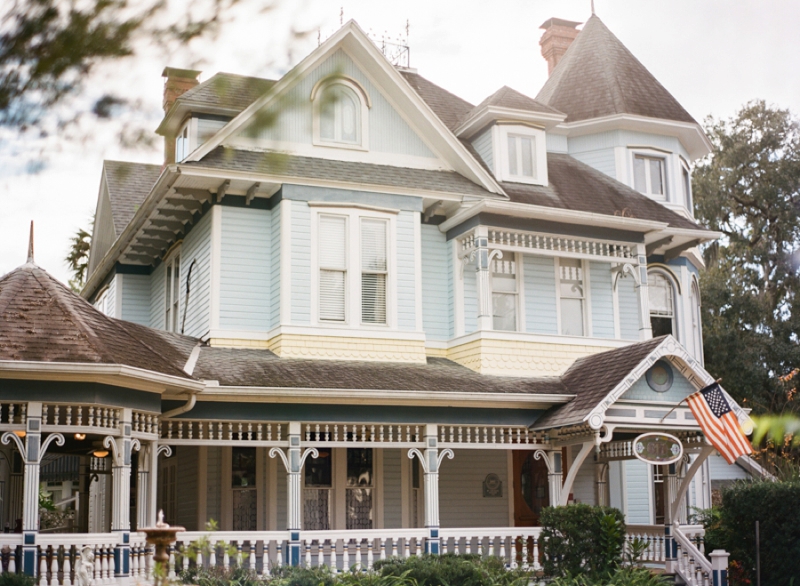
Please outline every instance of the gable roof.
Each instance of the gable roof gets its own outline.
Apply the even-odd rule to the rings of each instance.
[[[177,98],[176,102],[190,103],[199,107],[206,107],[214,109],[224,109],[239,113],[271,88],[277,82],[268,79],[220,72],[186,92]]]
[[[471,111],[470,116],[476,113],[485,107],[494,106],[505,108],[530,112],[534,112],[556,114],[564,114],[554,108],[527,96],[507,86],[504,86],[496,92],[488,97]]]
[[[165,338],[149,328],[143,329],[125,322],[107,317],[36,265],[30,262],[0,277],[0,361],[32,361],[46,363],[79,363],[126,366],[188,380],[193,379],[182,370],[182,356],[174,344],[166,343]]]
[[[706,231],[703,227],[671,210],[633,189],[567,154],[547,153],[549,186],[540,186],[505,182],[501,183],[511,202],[588,212],[612,216],[630,217],[639,219],[666,222],[670,227]]]
[[[110,203],[115,233],[117,238],[133,218],[136,212],[151,190],[162,172],[162,166],[158,165],[104,160],[104,172]]]
[[[367,163],[343,161],[218,147],[199,161],[183,163],[188,166],[218,169],[233,170],[276,175],[283,177],[356,183],[368,186],[401,188],[436,191],[458,194],[492,196],[489,192],[456,172],[428,170]]]
[[[567,114],[566,123],[619,114],[630,114],[697,124],[693,118],[601,21],[596,15],[592,15],[557,65],[535,99]]]

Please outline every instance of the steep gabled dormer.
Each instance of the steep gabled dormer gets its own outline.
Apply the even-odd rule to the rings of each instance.
[[[509,87],[504,86],[470,111],[455,131],[461,139],[468,140],[486,165],[499,181],[544,185],[548,185],[547,168],[547,143],[546,132],[565,119],[565,115],[555,109],[526,96]]]

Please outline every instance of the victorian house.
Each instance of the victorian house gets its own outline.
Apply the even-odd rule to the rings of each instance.
[[[352,20],[278,80],[218,73],[199,83],[200,71],[165,68],[163,165],[107,161],[102,169],[87,284],[79,299],[30,261],[0,279],[0,398],[2,522],[22,531],[3,535],[5,567],[40,575],[41,584],[72,584],[79,549],[94,549],[97,583],[129,582],[150,568],[138,528],[153,524],[159,508],[185,544],[203,533],[210,519],[219,524],[216,539],[236,546],[241,558],[219,549],[201,564],[245,563],[261,574],[280,564],[348,566],[423,552],[483,552],[537,568],[540,509],[575,502],[610,504],[625,512],[630,535],[649,540],[648,562],[665,565],[692,585],[710,577],[712,565],[701,552],[702,528],[687,524],[689,506],[710,506],[709,447],[683,399],[713,380],[703,367],[698,276],[704,265],[697,246],[719,237],[693,220],[691,164],[711,150],[701,126],[594,15],[584,24],[548,19],[540,43],[551,75],[535,98],[504,86],[473,106],[405,65],[391,62]],[[40,483],[73,512],[66,533],[41,530],[37,498]],[[642,459],[634,439],[654,431],[669,453]],[[190,562],[175,550],[172,571]]]

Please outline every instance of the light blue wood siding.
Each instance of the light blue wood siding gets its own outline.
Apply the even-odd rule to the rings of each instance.
[[[219,522],[221,518],[221,498],[222,450],[231,448],[211,445],[207,448],[208,456],[208,463],[207,468],[208,476],[207,480],[206,503],[207,521],[212,519]]]
[[[601,150],[570,153],[574,158],[586,164],[611,177],[616,177],[616,162],[614,149]]]
[[[228,329],[266,331],[271,327],[271,304],[273,292],[271,286],[271,259],[272,255],[271,214],[270,210],[232,207],[222,207],[220,289],[220,327]]]
[[[492,130],[489,128],[481,134],[476,137],[471,143],[484,162],[490,169],[494,170],[494,163],[492,139]]]
[[[639,340],[639,302],[634,280],[631,276],[625,276],[618,279],[618,301],[620,325],[620,335],[622,339],[633,340]]]
[[[401,460],[402,454],[400,449],[384,449],[383,454],[384,528],[402,528]]]
[[[149,326],[158,329],[164,329],[165,325],[165,281],[166,267],[163,263],[154,269],[150,276],[150,284],[151,288],[150,299],[150,315]]]
[[[430,158],[437,158],[433,153],[384,97],[380,91],[343,50],[339,50],[297,83],[279,103],[280,114],[275,124],[266,129],[244,130],[243,136],[255,134],[259,139],[292,143],[312,144],[312,106],[310,98],[313,87],[319,80],[334,74],[343,75],[358,81],[369,95],[372,103],[369,113],[369,147],[370,151],[409,155]]]
[[[626,522],[630,524],[651,524],[650,507],[650,485],[649,478],[650,472],[649,465],[638,459],[623,461],[625,470],[627,510],[626,515]]]
[[[185,238],[181,250],[181,274],[180,283],[181,319],[185,315],[185,334],[200,338],[206,336],[210,330],[211,255],[211,220],[212,214],[208,213],[202,218],[198,222]],[[186,295],[186,284],[188,272],[193,263],[188,305],[184,306]]]
[[[105,294],[105,301],[104,305],[106,314],[110,317],[118,318],[121,317],[116,314],[118,287],[117,288],[119,275],[114,275],[109,282],[107,290]]]
[[[500,452],[493,450],[463,450],[459,457],[441,462],[439,486],[440,494],[440,521],[442,527],[493,527],[508,526],[509,502],[508,469],[506,452]],[[483,498],[483,481],[489,473],[497,474],[502,482],[502,497]]]
[[[419,221],[419,214],[405,211],[398,214],[396,223],[397,239],[397,299],[398,305],[397,312],[398,328],[402,330],[416,330],[416,310],[415,301],[416,293],[414,224]]]
[[[147,326],[149,326],[151,317],[150,312],[151,280],[151,276],[147,275],[124,274],[122,280],[121,319]]]
[[[547,133],[546,136],[546,148],[547,152],[566,153],[569,151],[569,145],[568,138],[563,135],[558,135]]]
[[[176,499],[177,516],[177,523],[190,531],[204,529],[197,527],[197,515],[198,493],[197,489],[198,459],[198,446],[181,446],[179,455],[177,459],[176,492],[181,497]]]
[[[592,337],[614,338],[614,321],[611,265],[607,263],[589,262],[590,274],[590,297],[592,313]]]
[[[588,457],[583,463],[575,479],[572,490],[573,495],[576,502],[588,504],[596,504],[595,475],[595,463],[591,457]],[[573,446],[571,449],[571,454],[573,458],[578,455],[580,446]]]
[[[281,251],[280,240],[281,242],[281,206],[286,205],[291,205],[290,201],[283,201],[273,208],[271,215],[271,222],[270,227],[271,241],[270,245],[271,253],[271,298],[270,311],[271,317],[270,322],[273,326],[277,326],[280,322],[280,273]]]
[[[554,260],[551,258],[523,255],[523,267],[525,298],[525,316],[526,320],[525,331],[533,333],[550,334],[558,334],[557,317],[557,305]]]
[[[477,314],[478,310],[477,291],[477,277],[474,262],[463,267],[464,309],[464,333],[469,333],[477,330]]]
[[[438,226],[428,225],[421,225],[422,253],[422,297],[423,327],[427,338],[431,340],[446,340],[452,338],[452,299],[451,278],[449,266],[450,248],[443,233],[439,231]]]
[[[674,366],[672,369],[674,377],[672,386],[667,392],[657,392],[651,389],[647,383],[645,377],[642,377],[631,386],[624,394],[622,398],[626,399],[646,401],[663,401],[673,406],[697,390]]]
[[[737,465],[730,465],[725,461],[723,457],[715,453],[709,456],[708,460],[710,475],[712,481],[731,481],[749,478],[749,474],[743,469]]]
[[[291,216],[292,222],[291,254],[292,262],[292,282],[291,289],[292,293],[291,306],[292,324],[310,324],[311,269],[310,265],[311,259],[311,215],[309,206],[304,202],[291,202],[292,208]]]

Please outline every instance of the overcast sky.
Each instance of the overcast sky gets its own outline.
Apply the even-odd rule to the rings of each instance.
[[[323,39],[338,28],[342,7],[345,21],[354,18],[365,31],[396,36],[404,32],[407,19],[410,23],[411,64],[424,76],[474,104],[505,85],[534,97],[545,81],[548,72],[538,44],[541,23],[552,16],[583,22],[591,15],[590,0],[405,0],[394,2],[371,0],[284,0],[280,8],[264,14],[245,14],[224,37],[195,48],[195,55],[202,58],[203,80],[218,71],[275,77],[283,73],[318,44],[315,31],[301,41],[289,42],[291,29],[321,30]],[[596,14],[699,122],[707,116],[729,117],[748,100],[760,98],[800,116],[800,77],[796,60],[800,52],[800,2],[740,0],[595,0]],[[90,140],[50,145],[39,173],[27,173],[28,143],[0,143],[0,275],[25,262],[29,221],[36,222],[36,262],[65,283],[70,275],[63,260],[72,235],[79,226],[86,227],[95,207],[103,158],[162,163],[161,149],[123,150],[110,129],[102,129]],[[165,62],[165,57],[149,53],[143,58],[101,70],[92,81],[92,91],[100,95],[109,87],[143,101],[141,115],[155,129],[160,117],[163,66],[190,66],[187,56],[174,57],[188,62]]]

